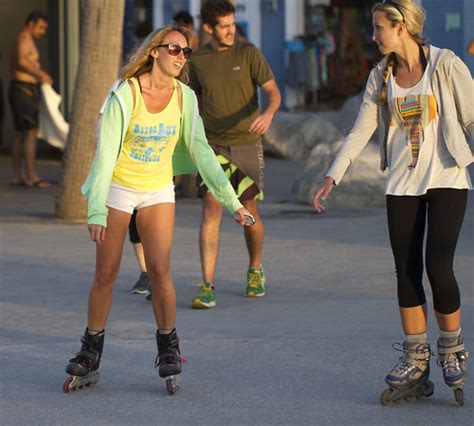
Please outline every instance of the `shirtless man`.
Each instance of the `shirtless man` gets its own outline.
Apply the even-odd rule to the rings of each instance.
[[[39,60],[39,52],[34,41],[45,35],[48,25],[47,17],[40,12],[34,10],[27,18],[25,24],[17,36],[12,50],[11,63],[12,80],[9,89],[9,99],[13,115],[16,133],[12,151],[12,163],[13,175],[10,185],[22,185],[32,187],[43,188],[51,186],[50,182],[42,180],[36,172],[34,165],[38,127],[39,97],[39,83],[45,83],[52,84],[53,80],[41,67]]]

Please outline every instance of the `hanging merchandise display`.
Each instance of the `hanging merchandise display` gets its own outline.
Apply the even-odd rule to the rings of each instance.
[[[287,44],[287,84],[291,88],[305,91],[305,106],[310,109],[340,106],[347,97],[357,94],[364,86],[371,68],[378,58],[376,48],[371,41],[372,26],[370,10],[376,0],[305,0],[305,33]]]

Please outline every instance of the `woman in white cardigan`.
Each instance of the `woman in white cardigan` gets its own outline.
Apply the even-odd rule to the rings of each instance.
[[[472,78],[466,65],[450,51],[425,44],[422,36],[425,11],[412,0],[387,0],[373,6],[373,38],[384,58],[370,74],[362,104],[355,124],[322,183],[313,195],[313,206],[319,213],[324,210],[322,203],[341,180],[346,170],[363,149],[376,129],[379,133],[381,168],[387,171],[386,198],[389,234],[396,267],[399,308],[405,339],[399,350],[403,353],[398,363],[384,379],[389,386],[382,394],[380,401],[384,404],[409,396],[430,396],[433,392],[433,385],[429,380],[429,364],[431,352],[426,333],[427,316],[426,299],[422,283],[423,267],[423,245],[426,227],[426,269],[433,295],[434,309],[440,332],[437,344],[438,356],[446,384],[454,388],[456,399],[459,404],[463,403],[462,386],[465,381],[468,354],[465,350],[461,330],[460,294],[453,270],[453,258],[466,207],[467,191],[473,187],[466,167],[473,162],[473,155],[465,134],[473,137]]]

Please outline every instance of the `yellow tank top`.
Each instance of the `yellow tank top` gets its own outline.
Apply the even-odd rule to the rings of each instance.
[[[174,91],[168,104],[160,113],[151,113],[147,111],[137,79],[132,77],[131,81],[135,89],[135,103],[118,162],[115,166],[112,178],[113,182],[131,189],[139,191],[155,191],[171,184],[173,180],[172,157],[179,136],[181,112],[179,105],[176,83],[174,79]]]

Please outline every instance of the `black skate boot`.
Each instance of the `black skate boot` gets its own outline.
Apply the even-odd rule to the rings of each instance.
[[[408,401],[414,398],[428,397],[433,394],[434,387],[433,383],[429,380],[430,369],[429,364],[431,353],[430,345],[426,343],[418,343],[405,341],[402,346],[398,343],[391,346],[396,350],[404,352],[395,366],[385,378],[385,382],[390,386],[381,393],[380,401],[382,405],[387,405],[389,402],[398,403],[402,400]]]
[[[98,382],[99,378],[99,371],[100,361],[103,349],[105,331],[101,331],[99,334],[91,335],[87,327],[81,339],[82,345],[80,350],[75,357],[69,360],[69,363],[66,368],[66,372],[70,375],[66,380],[63,386],[64,393],[67,393],[72,390],[82,389],[85,386],[89,386]]]
[[[179,341],[175,328],[171,333],[162,335],[157,330],[156,337],[158,352],[155,363],[155,368],[159,368],[159,376],[165,379],[168,392],[172,395],[179,389],[179,381],[178,376],[181,372],[181,361],[179,345]]]
[[[467,373],[467,361],[469,354],[465,349],[462,336],[460,335],[454,339],[444,339],[440,337],[437,342],[438,356],[438,365],[442,366],[444,380],[447,385],[453,388],[456,402],[459,406],[463,406],[464,404],[463,386],[466,381]]]

